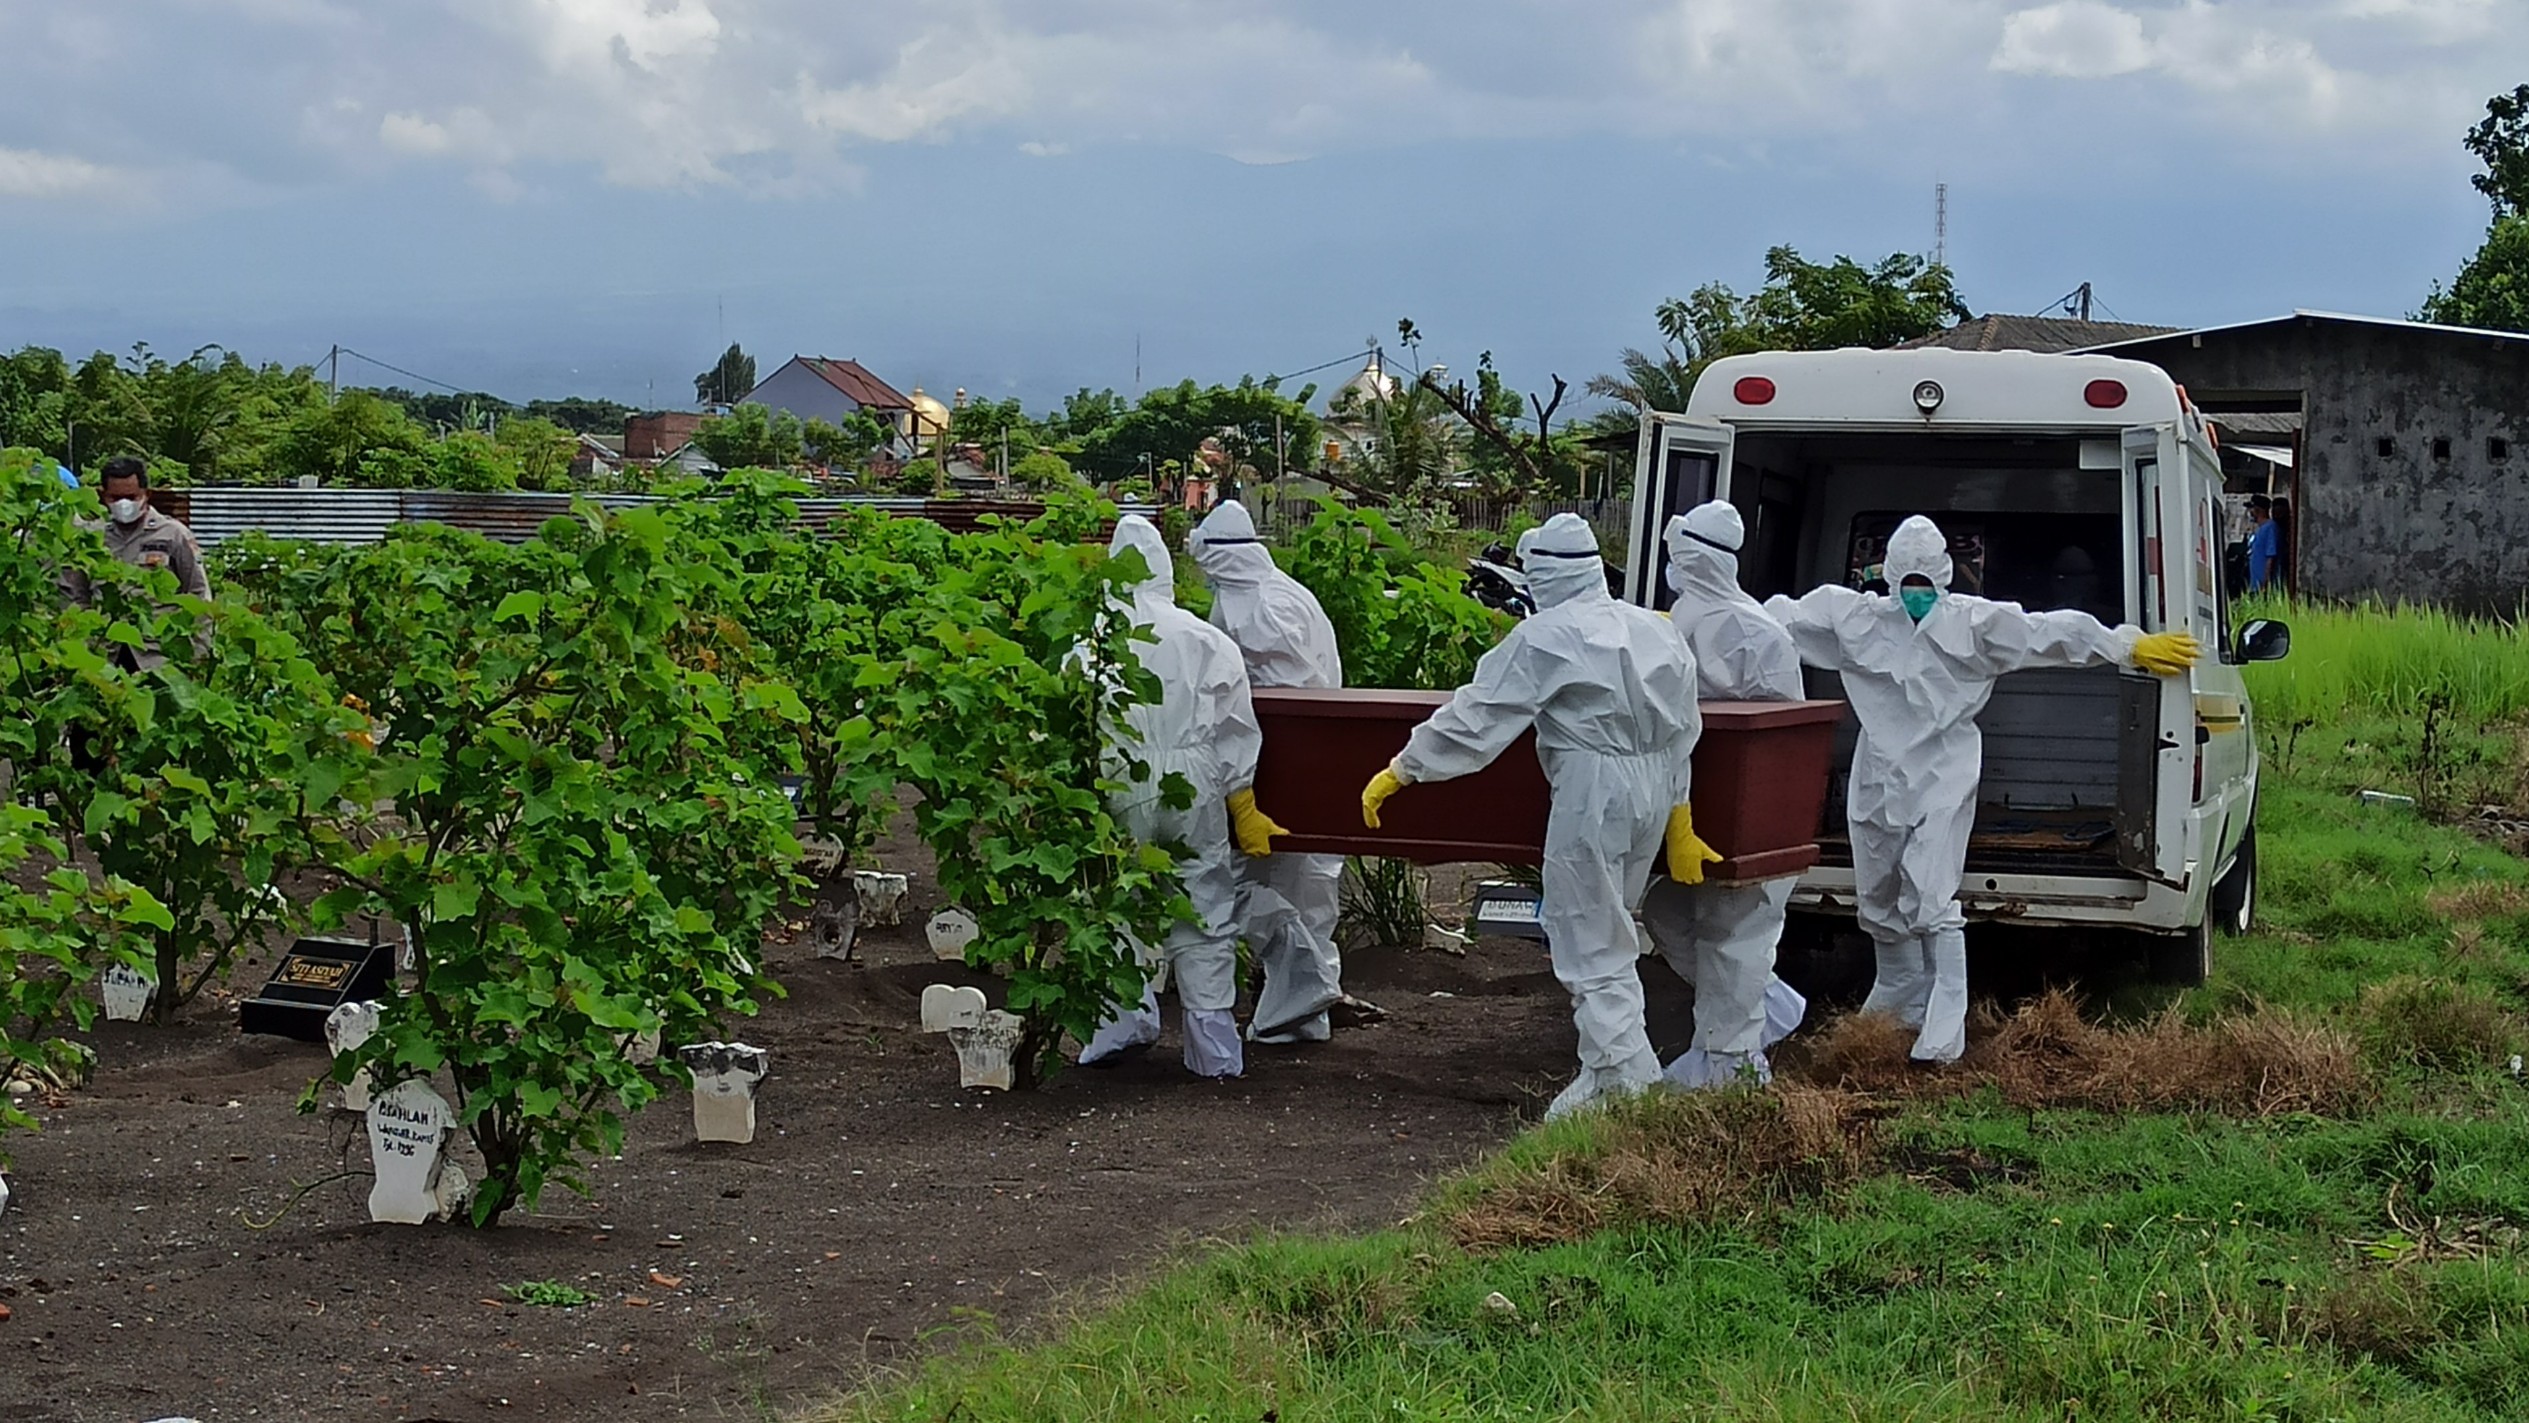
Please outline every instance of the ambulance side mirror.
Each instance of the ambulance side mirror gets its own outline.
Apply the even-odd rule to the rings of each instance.
[[[2292,643],[2289,626],[2279,620],[2257,619],[2244,624],[2238,631],[2235,643],[2239,662],[2260,662],[2281,660],[2288,655]]]

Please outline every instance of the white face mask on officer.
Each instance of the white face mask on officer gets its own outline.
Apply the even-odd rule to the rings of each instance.
[[[141,519],[146,511],[147,505],[141,498],[126,497],[112,500],[109,505],[109,513],[114,523],[125,525],[133,523]]]

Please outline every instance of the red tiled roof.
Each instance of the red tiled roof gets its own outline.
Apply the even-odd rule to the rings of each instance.
[[[858,405],[868,409],[899,411],[910,409],[910,400],[856,361],[802,356],[801,362]]]

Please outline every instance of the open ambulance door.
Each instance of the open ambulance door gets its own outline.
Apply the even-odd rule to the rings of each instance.
[[[1731,428],[1711,419],[1654,413],[1642,416],[1634,484],[1634,503],[1625,587],[1626,601],[1654,609],[1666,609],[1673,599],[1664,576],[1666,553],[1662,536],[1669,518],[1726,493],[1733,437]]]
[[[2119,769],[2115,824],[2118,864],[2132,873],[2172,886],[2183,884],[2188,869],[2186,836],[2194,795],[2196,721],[2191,681],[2128,671],[2120,678]],[[2188,629],[2190,549],[2195,536],[2175,424],[2126,429],[2122,437],[2125,537],[2130,563],[2127,585],[2127,621],[2149,632]]]

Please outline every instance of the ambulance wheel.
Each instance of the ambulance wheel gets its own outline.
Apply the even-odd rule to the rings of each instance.
[[[2148,941],[2149,974],[2154,982],[2177,987],[2196,987],[2204,983],[2209,973],[2213,928],[2209,914],[2207,920],[2174,935],[2152,935]]]
[[[2256,876],[2256,836],[2253,826],[2242,836],[2230,870],[2210,891],[2208,914],[2222,934],[2233,937],[2244,936],[2252,930],[2254,923]]]

